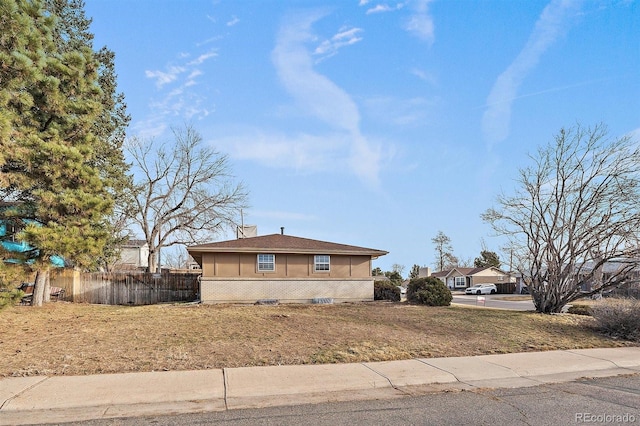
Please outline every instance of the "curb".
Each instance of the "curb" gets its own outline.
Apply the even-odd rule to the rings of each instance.
[[[589,377],[604,377],[640,373],[640,347],[622,347],[521,353],[451,358],[424,358],[386,362],[230,368],[209,370],[112,374],[87,376],[25,377],[0,379],[0,425],[12,425],[77,421],[123,417],[193,413],[353,400],[397,398],[444,391],[526,387],[563,382]]]

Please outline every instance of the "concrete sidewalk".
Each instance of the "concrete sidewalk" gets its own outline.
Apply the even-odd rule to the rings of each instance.
[[[360,399],[392,398],[455,389],[522,387],[573,380],[584,377],[600,377],[640,373],[640,347],[625,347],[507,354],[452,358],[437,358],[367,363],[233,368],[198,371],[136,373],[83,376],[29,377],[0,379],[0,425],[51,423],[106,418],[187,413]]]

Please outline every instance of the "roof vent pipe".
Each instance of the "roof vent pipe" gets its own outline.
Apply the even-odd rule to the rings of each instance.
[[[281,235],[284,235],[284,227],[280,227],[281,233]]]

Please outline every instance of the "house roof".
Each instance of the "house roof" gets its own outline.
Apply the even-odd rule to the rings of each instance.
[[[218,252],[231,253],[273,253],[304,254],[369,255],[375,257],[386,255],[387,251],[329,242],[279,234],[268,235],[224,241],[191,246],[187,248],[189,254],[197,260],[201,259],[202,253]]]
[[[133,248],[139,248],[144,246],[148,244],[147,243],[146,240],[134,239],[129,239],[127,242],[122,245],[122,247]]]
[[[467,276],[472,275],[477,272],[485,268],[476,268],[460,267],[456,267],[449,271],[450,274],[454,271],[458,271],[461,275]]]
[[[474,268],[458,267],[454,267],[454,268],[447,270],[440,271],[432,273],[431,276],[438,277],[448,277],[452,272],[456,271],[462,275],[464,276],[471,275],[471,272],[475,271],[474,273],[483,269],[485,268]]]
[[[449,270],[439,271],[431,274],[431,276],[438,277],[447,277],[455,271],[459,272],[462,276],[472,276],[478,273],[487,269],[494,269],[498,271],[503,272],[499,269],[491,266],[485,267],[472,268],[466,267],[456,267]]]

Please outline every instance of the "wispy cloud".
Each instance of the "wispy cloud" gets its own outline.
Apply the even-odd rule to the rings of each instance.
[[[341,47],[352,45],[362,40],[359,34],[363,31],[359,28],[343,28],[336,34],[329,39],[321,42],[319,46],[315,49],[313,53],[321,57],[321,59],[325,59],[336,54]]]
[[[547,5],[538,19],[532,32],[524,48],[510,65],[497,79],[487,99],[488,108],[483,115],[482,128],[485,139],[490,146],[507,138],[509,131],[512,103],[518,97],[517,92],[524,79],[538,63],[541,57],[546,51],[568,28],[570,18],[576,14],[580,7],[580,1],[562,0],[554,0]]]
[[[368,0],[361,0],[358,5],[367,7],[365,14],[369,15],[399,11],[405,9],[409,11],[409,16],[404,20],[403,28],[409,33],[431,45],[435,39],[435,27],[432,16],[429,11],[429,5],[432,0],[417,0],[399,1],[394,4],[384,3],[379,3],[371,7],[367,6],[370,3]]]
[[[340,132],[330,132],[318,135],[306,133],[290,133],[250,128],[245,129],[236,129],[232,136],[217,138],[209,143],[228,153],[234,159],[251,161],[267,167],[279,169],[295,169],[298,173],[337,172],[348,170],[348,159],[344,154],[345,146],[348,146],[349,140],[348,136]]]
[[[379,4],[375,6],[368,9],[367,9],[366,13],[367,15],[371,14],[388,12],[396,10],[395,7],[393,8],[388,5]]]
[[[194,69],[189,75],[184,85],[184,87],[188,87],[193,86],[196,84],[196,78],[203,74],[203,72],[199,69]]]
[[[412,14],[405,24],[404,28],[409,32],[420,39],[430,44],[434,43],[435,37],[435,26],[432,18],[429,12],[429,4],[432,0],[418,0],[411,3]]]
[[[407,99],[398,99],[391,97],[376,97],[365,100],[365,104],[368,114],[379,122],[383,122],[398,126],[424,125],[431,118],[436,107],[439,103],[439,99],[429,99],[418,97]]]
[[[208,105],[202,94],[192,89],[198,84],[198,80],[205,72],[201,69],[207,61],[218,56],[216,49],[210,49],[196,56],[189,53],[182,52],[177,55],[177,64],[167,65],[164,70],[146,70],[145,74],[147,78],[154,80],[158,91],[155,97],[150,103],[151,115],[133,124],[132,129],[136,134],[142,137],[159,137],[168,129],[167,122],[182,121],[187,121],[208,116],[214,109],[214,105]]]
[[[200,55],[195,59],[187,63],[189,64],[186,65],[192,66],[199,65],[201,64],[207,60],[218,55],[216,51],[210,51]]]
[[[554,87],[534,92],[517,95],[512,98],[500,100],[492,104],[485,104],[481,106],[477,107],[477,109],[483,108],[492,107],[500,103],[509,103],[516,100],[531,97],[533,97],[545,94],[558,92],[580,87],[591,85],[611,80],[616,77],[607,77],[605,78],[595,79],[576,83]]]
[[[330,128],[345,135],[349,146],[349,164],[352,170],[360,179],[374,186],[378,186],[381,156],[380,148],[372,145],[360,132],[360,115],[357,105],[347,93],[328,78],[314,70],[312,56],[307,44],[316,38],[311,31],[311,26],[325,14],[316,12],[289,16],[281,26],[272,55],[272,59],[282,84],[303,111],[327,124]]]
[[[240,19],[235,16],[233,16],[231,20],[230,20],[225,24],[229,27],[231,27],[239,23],[240,21]]]
[[[429,73],[417,68],[412,68],[409,72],[413,75],[426,82],[434,86],[437,84],[437,80],[435,76],[433,74]]]
[[[160,71],[146,70],[145,75],[149,78],[156,80],[156,86],[160,88],[165,85],[175,81],[180,74],[186,71],[186,68],[178,66],[169,66],[166,71]]]

